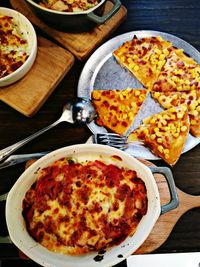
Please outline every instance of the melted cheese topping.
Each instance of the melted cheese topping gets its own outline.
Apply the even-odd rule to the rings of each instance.
[[[23,215],[26,221],[27,229],[32,237],[42,245],[52,251],[69,254],[77,255],[91,251],[97,251],[121,243],[128,236],[132,236],[142,217],[146,214],[147,208],[147,203],[146,188],[144,183],[137,175],[135,171],[118,166],[116,162],[122,160],[118,157],[109,157],[107,161],[106,157],[95,160],[79,161],[64,158],[56,161],[46,168],[40,171],[38,179],[27,192],[23,204]]]
[[[54,10],[68,12],[79,12],[87,10],[97,5],[98,5],[99,1],[97,0],[43,0],[39,2],[39,6],[40,5],[43,7]]]
[[[10,74],[19,68],[25,62],[28,57],[28,51],[27,53],[28,45],[27,40],[23,37],[18,26],[15,22],[13,18],[9,16],[0,15],[0,78],[4,77]]]

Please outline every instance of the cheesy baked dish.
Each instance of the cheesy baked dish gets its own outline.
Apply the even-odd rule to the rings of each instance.
[[[26,224],[27,230],[33,238],[43,246],[52,251],[67,254],[78,255],[92,251],[98,251],[119,244],[129,236],[133,235],[140,221],[147,211],[147,198],[146,187],[143,181],[137,175],[136,171],[123,167],[120,163],[122,159],[114,155],[110,157],[98,156],[85,161],[83,158],[63,158],[54,162],[46,168],[39,170],[37,180],[27,192],[23,201],[23,214]]]
[[[27,51],[28,51],[28,43],[27,41],[21,32],[19,28],[19,24],[18,26],[15,21],[12,17],[3,15],[0,14],[0,78],[4,77],[10,74],[16,70],[21,66],[22,66],[27,59],[29,55]]]
[[[97,5],[100,2],[97,0],[41,0],[40,2],[39,0],[39,5],[46,8],[59,11],[70,12],[78,12],[85,11]]]

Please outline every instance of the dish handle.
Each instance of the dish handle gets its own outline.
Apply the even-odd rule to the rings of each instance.
[[[1,243],[5,244],[8,243],[6,244],[11,243],[12,243],[10,237],[9,236],[5,236],[4,238],[4,236],[0,236],[0,245]],[[5,201],[7,197],[8,193],[4,193],[6,194],[0,195],[0,202]]]
[[[12,242],[9,236],[5,236],[4,238],[4,236],[0,236],[0,244],[12,244]]]
[[[166,167],[149,167],[152,173],[158,173],[163,174],[167,181],[170,193],[171,198],[170,202],[166,204],[161,206],[161,215],[171,210],[176,208],[178,206],[179,202],[175,184],[172,173],[170,169]],[[2,237],[4,236],[0,236],[0,243],[12,243],[10,237],[8,236]],[[0,196],[0,202],[5,201],[7,197],[8,193],[7,193]]]
[[[178,207],[179,203],[178,195],[177,192],[174,180],[173,175],[171,171],[168,167],[149,167],[153,174],[156,173],[158,173],[163,174],[167,182],[169,189],[171,198],[169,203],[166,204],[161,206],[161,215],[169,211]]]
[[[119,9],[121,5],[121,4],[120,0],[111,0],[111,1],[114,5],[110,11],[106,14],[103,16],[102,17],[95,14],[93,13],[95,12],[89,12],[91,13],[87,14],[87,18],[92,21],[98,24],[103,24],[105,22],[115,14]]]
[[[4,193],[6,194],[0,195],[0,202],[5,201],[6,201],[6,200],[8,193]]]

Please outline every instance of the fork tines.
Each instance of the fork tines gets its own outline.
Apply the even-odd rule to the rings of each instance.
[[[125,149],[128,147],[127,142],[127,138],[126,136],[122,136],[118,134],[110,133],[105,133],[101,134],[98,134],[94,135],[94,139],[95,143],[107,145],[120,149],[124,150]]]

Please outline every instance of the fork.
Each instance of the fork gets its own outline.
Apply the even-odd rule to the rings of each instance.
[[[123,150],[127,149],[129,145],[143,145],[145,144],[141,141],[135,141],[132,143],[128,144],[127,139],[129,138],[126,136],[122,136],[118,134],[110,133],[97,133],[92,136],[93,143],[107,145]],[[44,151],[46,152],[42,152],[26,154],[12,155],[5,160],[1,163],[0,164],[0,169],[3,169],[17,164],[22,163],[31,159],[36,159],[41,157],[45,155],[51,151]]]
[[[140,146],[145,144],[141,141],[135,141],[131,143],[128,143],[128,137],[113,133],[97,133],[92,136],[93,142],[99,144],[108,145],[112,147],[119,148],[117,149],[123,150],[127,149],[130,144],[134,145],[138,145]]]

